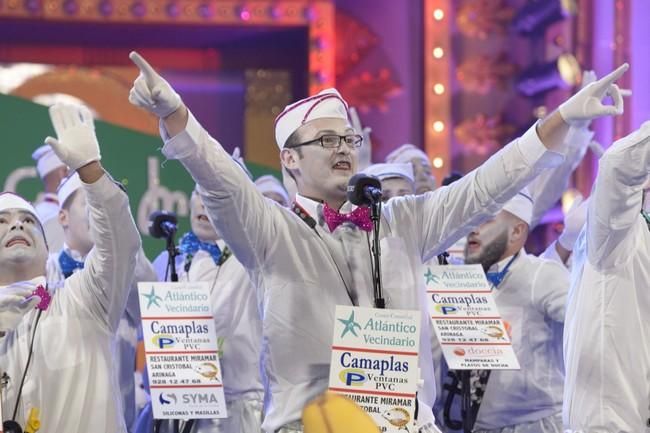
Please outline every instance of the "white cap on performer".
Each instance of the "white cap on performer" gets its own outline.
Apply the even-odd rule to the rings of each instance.
[[[404,144],[387,155],[386,160],[387,163],[411,163],[412,159],[420,159],[426,161],[430,166],[429,158],[425,152],[421,149],[412,144]]]
[[[534,200],[527,188],[524,188],[505,204],[502,209],[512,214],[525,222],[530,226],[532,218]]]
[[[82,183],[77,172],[73,172],[73,173],[62,180],[57,190],[57,194],[60,208],[64,208],[63,207],[66,201],[73,193],[82,187]]]
[[[49,145],[43,145],[36,149],[32,154],[32,158],[36,163],[36,168],[40,178],[42,179],[51,172],[60,167],[65,167],[65,165],[58,157]]]
[[[263,194],[269,192],[277,193],[279,195],[285,200],[285,204],[290,202],[288,194],[283,185],[275,176],[269,175],[264,175],[255,180],[255,184],[258,190]]]
[[[363,173],[377,177],[381,180],[398,177],[403,178],[413,183],[414,181],[413,165],[410,163],[378,163],[370,166],[363,170]]]
[[[330,88],[322,91],[316,95],[301,100],[289,105],[276,117],[275,124],[275,135],[277,144],[281,151],[285,145],[287,140],[299,127],[312,120],[323,118],[337,118],[349,121],[348,105],[336,89]]]
[[[0,195],[0,212],[9,210],[10,209],[18,209],[26,211],[32,214],[38,221],[42,225],[37,213],[33,205],[29,202],[20,196],[14,193],[10,192],[2,192]]]

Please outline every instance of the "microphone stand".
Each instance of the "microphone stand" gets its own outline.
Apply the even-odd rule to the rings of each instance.
[[[167,268],[170,272],[170,282],[178,282],[179,280],[176,268],[176,258],[179,254],[179,252],[175,245],[174,238],[175,232],[170,232],[166,237],[166,250],[168,253],[168,259]],[[155,419],[153,427],[153,432],[156,433],[160,432],[163,420],[159,419]],[[172,424],[172,430],[176,433],[180,433],[180,426],[179,420],[176,419]],[[191,430],[194,420],[188,420],[184,429],[185,432]]]
[[[174,240],[174,236],[175,232],[171,232],[166,238],[166,249],[168,253],[168,260],[167,269],[170,270],[170,281],[174,282],[178,282],[178,275],[176,269],[176,258],[179,254],[178,250],[175,245]]]
[[[379,235],[381,212],[381,208],[382,204],[381,200],[373,200],[371,204],[371,220],[373,223],[373,241],[372,248],[373,270],[373,284],[375,303],[375,308],[385,309],[385,301],[383,297],[383,289],[381,277],[381,253]]]

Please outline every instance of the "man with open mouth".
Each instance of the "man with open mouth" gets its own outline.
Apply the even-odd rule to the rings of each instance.
[[[57,104],[50,108],[50,115],[57,137],[45,139],[63,162],[78,174],[87,201],[89,225],[95,245],[88,255],[85,268],[66,280],[63,286],[48,292],[46,286],[46,264],[48,249],[42,228],[33,207],[21,197],[7,193],[0,195],[0,297],[9,294],[22,302],[12,309],[14,319],[9,322],[2,320],[4,336],[0,341],[0,365],[8,382],[2,393],[3,420],[25,426],[39,420],[41,433],[78,432],[85,431],[112,433],[126,431],[120,401],[120,395],[113,371],[112,342],[122,315],[134,269],[135,258],[140,245],[140,237],[130,212],[126,193],[104,170],[100,162],[100,154],[91,112],[84,106]]]
[[[282,165],[295,180],[298,191],[291,211],[269,204],[232,160],[222,146],[203,129],[170,85],[135,51],[130,57],[141,71],[131,91],[130,102],[159,116],[164,143],[163,152],[168,159],[179,159],[199,185],[199,191],[212,222],[250,274],[262,305],[263,337],[262,355],[268,383],[268,402],[263,428],[265,432],[302,432],[301,412],[306,403],[328,388],[335,305],[374,306],[371,261],[369,250],[371,225],[367,208],[356,208],[346,201],[347,183],[357,170],[358,150],[364,139],[351,125],[347,103],[335,89],[328,89],[288,106],[276,117],[275,134]],[[569,127],[569,122],[622,113],[622,101],[614,82],[628,68],[624,66],[582,90],[568,100],[557,110],[493,156],[479,168],[447,188],[420,195],[392,199],[382,206],[382,277],[387,308],[417,310],[419,294],[424,288],[422,263],[442,252],[456,240],[493,215],[539,173],[560,163],[563,157],[553,150],[560,147]],[[419,361],[419,369],[433,369],[430,351],[423,349]],[[601,103],[606,93],[614,95],[615,106],[606,106]],[[425,387],[435,387],[434,383],[425,383]]]

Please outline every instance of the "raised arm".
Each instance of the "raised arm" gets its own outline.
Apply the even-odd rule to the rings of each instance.
[[[397,219],[407,232],[403,235],[408,236],[413,226],[420,229],[413,240],[425,261],[449,247],[453,242],[486,219],[495,214],[505,203],[545,169],[558,166],[562,161],[562,155],[557,152],[562,150],[565,138],[570,126],[589,119],[623,112],[623,104],[618,87],[613,83],[627,70],[628,65],[624,64],[612,73],[585,87],[560,106],[557,110],[530,129],[521,137],[499,151],[478,168],[457,182],[422,196],[392,201],[387,211],[395,213]],[[607,94],[612,95],[615,105],[603,105],[602,100]]]
[[[60,296],[64,296],[77,305],[81,314],[90,314],[114,333],[124,309],[134,269],[136,254],[141,244],[140,237],[130,212],[127,196],[123,189],[106,174],[100,163],[100,155],[91,112],[86,107],[73,105],[57,104],[50,108],[50,116],[58,139],[49,137],[45,140],[54,150],[62,161],[72,169],[77,171],[86,191],[90,230],[95,245],[88,256],[84,270],[73,275]]]
[[[258,191],[250,179],[216,140],[211,137],[187,109],[171,86],[139,55],[133,51],[130,56],[132,60],[141,70],[140,76],[135,80],[129,99],[133,104],[146,109],[161,118],[161,134],[165,142],[163,153],[168,159],[178,159],[188,171],[199,186],[199,192],[213,224],[237,257],[248,268],[256,268],[262,265],[269,246],[275,241],[275,224],[280,223],[277,218],[279,211],[277,207],[270,205]]]
[[[588,128],[571,127],[564,140],[565,154],[565,159],[560,165],[550,170],[546,170],[532,181],[527,187],[533,199],[534,204],[531,224],[531,228],[536,227],[546,212],[554,206],[562,196],[569,184],[570,177],[582,160],[594,134]]]
[[[600,160],[598,174],[590,201],[587,219],[587,256],[592,265],[600,269],[607,269],[620,265],[629,258],[635,242],[633,226],[640,223],[644,186],[650,173],[650,122],[645,122],[640,129],[614,143],[606,152]]]

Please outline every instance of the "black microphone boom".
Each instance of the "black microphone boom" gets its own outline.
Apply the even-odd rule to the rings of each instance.
[[[362,173],[358,173],[351,178],[348,184],[347,191],[347,199],[353,204],[359,206],[369,206],[380,201],[381,201],[382,194],[381,183],[379,179],[373,176],[369,176]]]
[[[155,238],[168,238],[173,237],[177,230],[177,224],[178,222],[175,213],[166,211],[155,211],[150,215],[148,229],[151,236]]]

